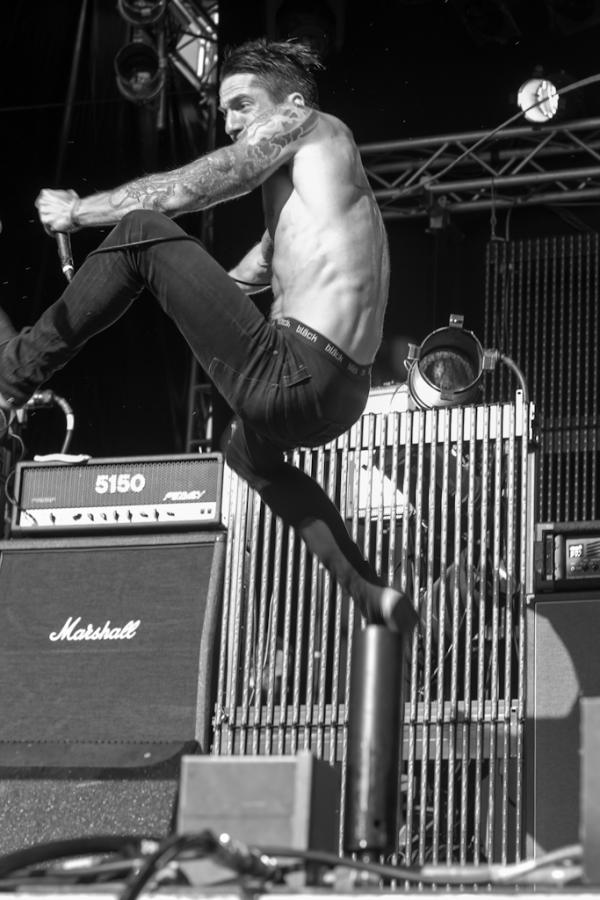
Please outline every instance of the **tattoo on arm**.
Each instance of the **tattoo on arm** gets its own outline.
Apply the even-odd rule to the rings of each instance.
[[[253,124],[246,135],[230,147],[221,148],[173,171],[146,176],[135,180],[112,192],[110,199],[111,206],[116,210],[135,208],[151,209],[173,213],[200,210],[248,192],[257,186],[285,157],[286,149],[313,131],[318,121],[318,113],[314,110],[286,108]]]

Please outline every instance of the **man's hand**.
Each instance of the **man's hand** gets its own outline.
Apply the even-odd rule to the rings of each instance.
[[[51,234],[58,232],[74,232],[78,227],[74,214],[80,198],[74,190],[64,190],[42,189],[35,202],[40,220],[46,231]]]

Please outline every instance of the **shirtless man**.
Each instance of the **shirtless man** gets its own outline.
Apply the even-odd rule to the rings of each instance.
[[[81,198],[73,191],[43,189],[36,202],[40,220],[48,232],[71,232],[84,227],[116,225],[99,248],[89,255],[59,300],[29,329],[15,335],[8,322],[0,323],[0,403],[8,415],[87,341],[122,315],[143,287],[149,290],[178,326],[198,360],[237,415],[225,450],[227,461],[301,537],[354,600],[369,622],[386,622],[393,630],[410,631],[418,617],[406,595],[381,584],[348,534],[338,511],[315,481],[284,461],[284,452],[298,446],[319,446],[346,431],[360,417],[370,390],[370,368],[381,340],[389,277],[389,261],[385,230],[350,131],[342,122],[317,110],[314,55],[300,44],[256,41],[245,44],[229,52],[221,68],[220,103],[231,144],[170,172],[145,176],[112,190]],[[261,186],[266,228],[262,238],[229,274],[171,219],[239,197]],[[268,321],[246,295],[271,286],[274,300]]]

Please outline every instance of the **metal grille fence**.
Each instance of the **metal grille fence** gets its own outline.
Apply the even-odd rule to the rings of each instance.
[[[528,525],[526,497],[531,464],[528,436],[531,411],[517,396],[517,402],[446,410],[366,413],[351,431],[322,449],[293,453],[292,461],[316,478],[339,506],[349,530],[382,575],[413,595],[423,623],[405,653],[400,798],[403,820],[397,839],[397,859],[415,863],[446,861],[509,861],[521,858],[525,624],[524,609]],[[237,476],[226,471],[228,542],[213,748],[213,755],[291,754],[310,748],[317,757],[340,762],[345,777],[348,702],[353,639],[361,625],[358,612],[301,544]]]
[[[597,233],[509,242],[494,242],[488,245],[484,336],[486,346],[495,347],[514,359],[525,375],[539,428],[540,456],[537,492],[538,519],[542,522],[581,521],[596,520],[599,516],[599,367],[600,315],[598,305],[599,275],[599,238]],[[493,378],[491,398],[506,399],[512,387],[505,370]]]

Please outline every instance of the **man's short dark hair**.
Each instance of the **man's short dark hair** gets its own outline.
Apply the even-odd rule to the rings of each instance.
[[[235,74],[246,73],[254,75],[268,91],[275,102],[281,102],[291,93],[297,92],[302,95],[306,104],[311,107],[318,108],[318,93],[314,71],[323,67],[318,55],[304,44],[290,41],[269,41],[263,37],[226,50],[221,67],[220,80]]]

